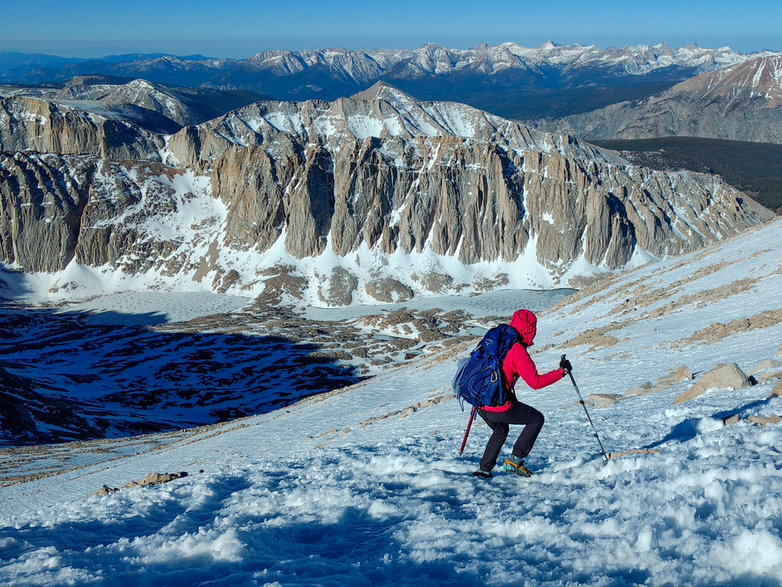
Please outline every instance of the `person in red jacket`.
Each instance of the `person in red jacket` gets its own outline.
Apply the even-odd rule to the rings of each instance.
[[[510,324],[519,335],[519,343],[514,344],[503,360],[502,367],[502,382],[509,398],[507,402],[501,406],[481,408],[477,411],[492,431],[478,469],[473,475],[489,479],[493,476],[491,472],[496,465],[498,456],[509,433],[509,424],[525,425],[513,447],[511,455],[504,463],[503,469],[524,476],[530,476],[531,472],[524,465],[524,459],[530,452],[544,424],[544,415],[533,407],[518,401],[513,392],[515,385],[520,376],[533,389],[537,390],[552,384],[563,378],[573,368],[565,358],[560,362],[560,368],[540,375],[527,350],[533,343],[536,334],[537,318],[531,311],[522,308],[513,314]]]

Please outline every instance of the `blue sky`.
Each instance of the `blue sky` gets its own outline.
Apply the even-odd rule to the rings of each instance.
[[[692,43],[705,47],[729,46],[744,53],[765,49],[782,51],[782,4],[779,0],[639,1],[523,1],[507,0],[503,3],[459,0],[403,0],[380,2],[365,0],[209,0],[125,0],[121,3],[90,0],[0,0],[0,50],[46,53],[70,57],[92,57],[131,52],[168,52],[181,55],[199,53],[210,56],[243,58],[264,49],[375,48],[414,48],[430,42],[454,48],[471,48],[481,43],[496,44],[509,40],[525,46],[537,46],[548,40],[564,44],[576,43],[601,47],[664,43],[677,47]]]

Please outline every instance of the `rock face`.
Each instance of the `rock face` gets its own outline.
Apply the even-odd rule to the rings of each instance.
[[[69,158],[69,165],[61,166],[62,158],[55,156],[34,156],[18,153],[14,156],[0,152],[0,254],[4,263],[16,264],[34,271],[54,272],[62,269],[73,259],[80,235],[82,214],[87,203],[89,190],[84,188],[94,180],[97,169],[96,161],[91,158]]]
[[[115,159],[144,159],[159,160],[158,150],[163,146],[163,138],[120,116],[106,116],[97,109],[88,110],[30,97],[11,97],[0,100],[0,150],[9,151],[29,150],[48,153],[71,154],[88,154]]]
[[[163,136],[177,132],[184,126],[200,123],[262,98],[255,93],[199,88],[170,88],[139,79],[123,83],[97,76],[80,76],[70,80],[61,87],[0,87],[0,150],[13,151],[31,150],[39,152],[65,154],[87,154],[113,159],[131,159],[160,160],[159,150],[164,144]]]
[[[195,196],[187,187],[186,172],[150,162],[117,162],[86,156],[43,155],[24,153],[0,154],[0,253],[3,262],[18,265],[28,271],[56,272],[63,269],[72,261],[89,266],[109,265],[129,274],[142,273],[148,270],[177,273],[198,260],[175,254],[182,245],[186,246],[208,235],[207,226],[220,211],[209,210],[210,199],[194,210],[184,210]],[[196,220],[202,230],[198,233],[188,233],[190,214],[194,211],[202,216]]]
[[[256,103],[200,125],[186,127],[171,137],[164,150],[136,135],[127,143],[111,144],[88,132],[82,142],[100,151],[89,156],[17,154],[0,156],[0,259],[29,271],[56,271],[74,262],[89,267],[113,266],[130,275],[145,272],[207,283],[216,291],[256,291],[279,264],[297,268],[321,303],[344,305],[367,295],[377,300],[427,292],[447,293],[473,287],[460,268],[481,268],[474,280],[522,287],[562,285],[593,267],[613,269],[646,259],[690,251],[774,216],[714,177],[684,172],[666,173],[631,166],[617,156],[571,137],[543,133],[456,103],[423,103],[381,84],[357,96],[332,102]],[[75,131],[64,120],[60,138],[36,138],[41,149],[61,150]],[[167,155],[165,164],[138,160],[146,144]],[[393,292],[378,292],[375,284],[394,279]],[[19,146],[31,131],[14,126]]]
[[[633,167],[571,137],[547,135],[461,105],[441,103],[423,104],[381,85],[352,99],[326,103],[261,103],[200,126],[185,129],[170,139],[169,148],[184,165],[212,175],[215,193],[229,208],[226,241],[235,247],[266,249],[285,233],[285,249],[297,258],[323,253],[328,237],[332,250],[343,257],[363,244],[386,253],[432,250],[437,255],[455,256],[465,264],[501,259],[516,260],[533,242],[536,260],[552,272],[582,256],[588,263],[613,268],[625,265],[639,249],[656,256],[683,252],[732,232],[736,220],[747,213],[758,220],[772,217],[726,185],[705,177],[686,173],[659,173]],[[717,202],[731,218],[720,220],[708,207]]]
[[[590,140],[607,139],[635,139],[668,136],[693,136],[744,141],[782,143],[782,56],[766,56],[695,77],[682,82],[663,92],[638,102],[623,102],[583,114],[572,115],[555,122],[541,122],[540,127],[554,132],[572,133]]]

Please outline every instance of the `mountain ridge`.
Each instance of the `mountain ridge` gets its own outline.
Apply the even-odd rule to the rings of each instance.
[[[692,250],[774,216],[716,178],[683,172],[656,172],[632,166],[618,155],[565,135],[548,134],[456,102],[422,102],[382,84],[360,97],[300,102],[261,101],[169,135],[154,135],[149,161],[133,160],[121,152],[115,160],[94,152],[94,137],[64,152],[2,154],[0,194],[8,202],[0,222],[8,237],[0,243],[2,261],[30,272],[47,272],[49,296],[66,296],[94,281],[109,287],[181,287],[257,295],[286,281],[285,293],[315,303],[335,306],[502,287],[545,288],[566,286],[570,280]],[[13,120],[30,125],[48,149],[60,144],[40,129],[53,128],[21,112]],[[145,147],[132,141],[120,144],[125,150]]]
[[[233,63],[247,63],[261,68],[268,67],[291,73],[319,63],[340,67],[356,81],[362,80],[361,75],[367,70],[356,70],[354,76],[345,65],[373,61],[379,68],[386,69],[400,62],[409,62],[429,73],[442,73],[453,68],[458,69],[477,63],[481,66],[491,65],[490,71],[495,72],[505,67],[527,64],[582,64],[586,62],[628,65],[628,70],[638,72],[676,64],[711,69],[732,65],[750,58],[775,53],[770,51],[759,51],[743,55],[726,46],[716,49],[702,48],[692,44],[674,49],[664,43],[653,45],[640,44],[601,49],[594,45],[563,45],[549,41],[538,47],[526,47],[513,42],[504,42],[497,45],[482,44],[470,49],[453,49],[432,42],[415,49],[355,49],[333,48],[298,50],[262,50],[244,59],[211,57],[201,55],[179,56],[172,54],[129,54],[85,59],[10,52],[1,53],[9,57],[49,58],[55,61],[125,63],[139,64],[157,62],[179,63],[206,62],[212,67]]]
[[[652,138],[666,136],[695,136],[720,139],[782,144],[782,56],[764,56],[685,80],[662,92],[635,102],[623,102],[582,114],[577,114],[552,121],[540,120],[535,126],[553,132],[573,133],[586,139],[596,140]]]
[[[61,63],[51,67],[43,65],[32,70],[24,65],[0,69],[0,82],[31,84],[61,82],[78,75],[98,74],[147,79],[152,82],[188,86],[206,86],[224,89],[249,89],[276,99],[291,100],[321,99],[330,100],[351,95],[382,79],[422,99],[439,100],[453,98],[507,117],[524,118],[522,110],[511,115],[512,104],[503,105],[500,96],[516,99],[519,90],[541,92],[539,99],[557,103],[556,98],[545,94],[553,89],[579,88],[588,94],[594,85],[610,87],[641,87],[645,84],[672,84],[697,74],[742,62],[755,56],[773,54],[765,51],[742,56],[729,48],[709,49],[691,45],[676,49],[663,45],[630,45],[626,47],[602,49],[593,46],[545,44],[536,48],[528,48],[507,41],[497,46],[481,45],[471,49],[453,49],[432,44],[413,49],[352,50],[334,49],[292,51],[282,50],[261,51],[246,59],[209,58],[187,59],[167,55],[133,61],[118,62],[94,60]]]

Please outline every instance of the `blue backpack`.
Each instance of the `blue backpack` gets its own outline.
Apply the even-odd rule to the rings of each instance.
[[[503,360],[514,344],[520,341],[517,331],[509,325],[501,324],[489,330],[467,359],[459,361],[456,373],[452,382],[452,388],[463,410],[463,401],[475,407],[498,406],[505,403],[505,392],[502,384],[501,369]]]

